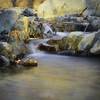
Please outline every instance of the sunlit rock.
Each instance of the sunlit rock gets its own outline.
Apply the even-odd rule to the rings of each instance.
[[[28,67],[31,67],[38,66],[38,64],[37,60],[33,59],[35,58],[31,58],[25,57],[27,58],[24,58],[20,60],[19,60],[18,64]]]
[[[84,38],[81,40],[78,46],[78,49],[81,51],[85,51],[89,52],[89,51],[93,44],[93,41],[95,37],[95,33],[90,33],[92,34],[85,34]]]
[[[78,45],[79,43],[82,39],[84,35],[84,32],[71,32],[68,36],[66,41],[66,45],[68,45],[68,50],[72,50],[76,52],[80,50],[78,50]]]

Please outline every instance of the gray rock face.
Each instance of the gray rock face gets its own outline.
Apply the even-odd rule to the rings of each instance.
[[[12,27],[15,23],[18,18],[17,13],[15,11],[9,10],[1,10],[0,13],[0,33],[5,30],[9,32],[10,32],[10,31]]]

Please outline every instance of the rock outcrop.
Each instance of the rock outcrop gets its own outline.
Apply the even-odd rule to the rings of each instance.
[[[14,63],[17,58],[21,56],[26,54],[27,52],[27,46],[26,41],[30,38],[30,34],[32,37],[32,34],[35,39],[35,37],[39,37],[41,36],[37,35],[41,33],[41,29],[39,33],[38,30],[40,28],[36,27],[38,22],[39,24],[39,19],[35,12],[31,9],[27,8],[28,9],[20,8],[8,8],[10,9],[5,9],[1,10],[0,17],[0,28],[1,26],[0,31],[0,51],[1,61],[5,62],[4,66],[5,64],[6,66],[7,59],[12,63]],[[4,58],[5,56],[5,60]]]
[[[96,31],[98,32],[89,33],[81,32],[72,32],[65,37],[59,40],[57,39],[52,39],[48,40],[45,44],[41,44],[39,47],[40,50],[42,50],[52,53],[54,53],[54,52],[59,54],[70,55],[86,56],[91,55],[100,55],[100,31]],[[49,49],[50,47],[50,51]],[[53,52],[52,51],[53,49]]]

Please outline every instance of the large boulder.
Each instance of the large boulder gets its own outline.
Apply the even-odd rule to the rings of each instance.
[[[68,50],[72,50],[76,52],[79,51],[78,46],[79,43],[82,39],[84,35],[84,32],[72,32],[67,36],[66,45],[68,45]]]
[[[9,32],[11,31],[11,29],[15,23],[18,18],[18,17],[17,13],[13,10],[9,9],[7,10],[6,8],[5,10],[1,10],[0,13],[0,33],[5,30]]]
[[[90,33],[92,34],[85,34],[83,38],[80,42],[78,46],[78,48],[79,50],[84,52],[85,51],[89,52],[89,51],[93,44],[93,41],[95,37],[95,33]]]

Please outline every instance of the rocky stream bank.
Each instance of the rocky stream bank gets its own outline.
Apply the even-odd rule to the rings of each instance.
[[[23,66],[37,66],[38,64],[38,62],[33,58],[35,57],[29,58],[25,56],[29,54],[30,54],[29,47],[30,46],[28,46],[31,40],[36,38],[46,40],[46,41],[40,43],[37,47],[37,49],[50,53],[52,53],[64,55],[85,56],[99,56],[100,54],[100,17],[94,16],[71,15],[67,15],[55,18],[54,20],[49,21],[45,20],[42,18],[40,18],[34,10],[29,8],[10,8],[8,9],[4,9],[0,10],[0,68],[2,69],[7,68],[13,65],[16,66],[20,65]]]

